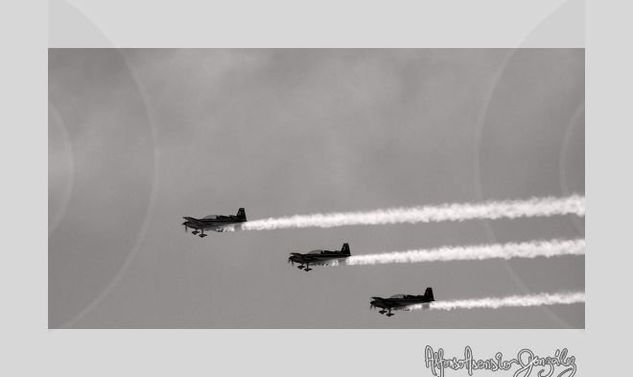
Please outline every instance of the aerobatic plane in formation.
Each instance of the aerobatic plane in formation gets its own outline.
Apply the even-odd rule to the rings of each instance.
[[[435,301],[434,298],[432,288],[428,287],[423,295],[414,295],[400,294],[394,295],[388,298],[376,297],[371,297],[370,308],[380,308],[379,314],[384,314],[389,317],[394,315],[391,310],[402,310],[409,311],[410,306],[422,304],[424,308],[428,308],[431,302]]]
[[[236,215],[210,215],[200,219],[192,218],[194,217],[183,217],[186,221],[181,224],[185,226],[185,232],[190,228],[193,229],[192,233],[201,237],[208,236],[204,232],[208,230],[219,232],[223,232],[229,230],[234,230],[237,225],[247,221],[245,210],[244,208],[239,208]]]
[[[327,265],[340,262],[344,260],[351,255],[349,245],[348,243],[344,243],[340,251],[320,250],[314,250],[307,253],[290,253],[290,257],[288,259],[288,263],[295,264],[295,263],[299,264],[298,268],[307,271],[312,270],[309,265]]]

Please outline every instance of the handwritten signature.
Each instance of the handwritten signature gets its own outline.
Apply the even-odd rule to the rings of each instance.
[[[558,372],[557,377],[572,377],[576,374],[577,368],[575,356],[568,356],[568,350],[565,348],[556,350],[553,356],[549,356],[543,357],[535,355],[533,351],[529,349],[523,349],[518,352],[516,358],[505,360],[501,352],[497,352],[493,358],[485,359],[476,359],[470,346],[466,346],[464,352],[464,357],[460,359],[456,357],[449,358],[445,358],[442,347],[435,351],[428,344],[425,348],[425,363],[427,368],[429,368],[434,376],[444,377],[445,371],[447,369],[457,370],[466,369],[470,377],[475,370],[485,370],[494,372],[501,371],[508,371],[516,367],[518,369],[514,372],[513,377],[529,377],[532,373],[536,371],[538,377],[551,377]]]

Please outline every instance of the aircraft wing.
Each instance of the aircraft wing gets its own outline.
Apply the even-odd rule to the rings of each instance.
[[[303,263],[310,263],[319,261],[320,259],[313,255],[297,253],[291,253],[291,255],[297,259],[299,261]]]
[[[394,301],[387,298],[385,298],[373,297],[373,299],[377,301],[382,305],[388,308],[393,308],[397,306],[397,302],[396,304]]]

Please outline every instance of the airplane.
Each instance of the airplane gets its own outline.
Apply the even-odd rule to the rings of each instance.
[[[247,221],[245,210],[244,208],[239,208],[236,215],[210,215],[201,219],[197,219],[192,217],[183,217],[186,221],[181,224],[185,226],[185,232],[190,228],[194,229],[192,234],[201,236],[201,238],[206,237],[205,230],[212,230],[218,232],[223,232],[235,227],[236,224],[239,224]]]
[[[290,253],[290,257],[288,259],[288,263],[294,264],[295,263],[299,263],[298,268],[306,271],[311,271],[310,264],[315,265],[326,265],[330,263],[338,263],[351,255],[349,245],[348,243],[344,243],[340,251],[318,250],[314,250],[307,253]]]
[[[400,294],[394,295],[388,298],[376,297],[371,297],[370,308],[380,308],[379,314],[385,314],[389,317],[393,316],[392,310],[403,310],[408,311],[410,306],[419,304],[423,304],[423,308],[428,309],[431,302],[435,301],[434,298],[432,288],[428,287],[423,295],[412,295]]]

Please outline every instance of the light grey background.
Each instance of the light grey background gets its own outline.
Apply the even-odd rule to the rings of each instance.
[[[26,3],[13,3],[5,24],[10,30],[27,30],[16,39],[15,33],[5,35],[13,46],[20,46],[15,59],[5,59],[3,94],[9,104],[0,116],[8,124],[25,126],[4,127],[3,165],[5,174],[21,184],[4,186],[7,216],[1,217],[7,231],[2,241],[6,248],[3,281],[3,292],[7,309],[3,313],[7,360],[1,368],[14,374],[62,372],[72,376],[152,373],[156,375],[183,374],[205,376],[219,370],[239,374],[264,374],[295,375],[299,369],[304,376],[322,375],[333,371],[370,375],[403,372],[425,375],[421,353],[425,343],[448,345],[454,351],[469,343],[480,353],[511,352],[528,344],[543,353],[560,345],[569,345],[582,362],[580,376],[622,373],[622,364],[594,356],[607,350],[610,360],[625,360],[628,356],[625,329],[632,307],[625,297],[626,284],[614,284],[614,277],[625,283],[630,276],[631,254],[623,251],[627,245],[629,201],[621,201],[631,190],[631,176],[621,173],[630,159],[630,131],[621,125],[631,123],[628,90],[633,82],[631,70],[633,56],[628,49],[612,47],[626,44],[630,23],[626,5],[610,6],[593,0],[588,3],[587,21],[591,27],[587,37],[588,54],[587,93],[590,105],[587,109],[587,191],[589,198],[587,238],[594,253],[588,254],[586,263],[588,301],[585,331],[531,330],[353,330],[303,330],[113,331],[47,331],[47,246],[46,185],[47,157],[46,108],[35,105],[47,101],[46,70],[46,10]],[[134,43],[133,33],[161,44],[161,34],[155,33],[167,23],[156,22],[153,28],[123,25],[119,21],[130,4],[108,2],[115,11],[101,22],[122,28],[118,43]],[[354,34],[351,45],[374,42],[372,24],[362,29],[322,28],[321,32],[334,39],[342,33]],[[474,19],[481,28],[500,17],[495,2],[481,1]],[[561,35],[567,35],[566,23],[560,23],[536,43],[543,47],[556,40],[556,47],[571,45]],[[305,367],[304,354],[327,349],[347,355]],[[172,33],[185,40],[192,32],[182,27],[189,24],[189,18],[181,17],[169,23]],[[261,18],[273,26],[289,17],[289,12],[273,7]],[[480,46],[515,46],[504,42],[504,32],[497,32],[478,42]],[[439,45],[447,41],[445,33],[426,33],[426,42],[407,44],[413,46]],[[181,4],[152,9],[152,17],[168,21]],[[195,13],[204,10],[225,11],[217,2],[204,1],[186,11]],[[253,36],[256,29],[245,28],[222,34],[225,45],[235,43],[235,31]],[[508,24],[527,17],[523,11],[504,15]],[[443,16],[441,21],[458,30],[461,20]],[[398,24],[391,19],[380,32],[393,34]],[[414,2],[423,4],[425,12],[433,14],[438,2]],[[345,9],[343,17],[354,19],[358,10]],[[76,28],[65,36],[84,35],[87,29]],[[402,13],[411,13],[410,7],[390,7]],[[469,1],[451,1],[450,6],[458,8]],[[340,10],[340,2],[331,2],[325,7]],[[60,18],[57,26],[68,27],[68,19]],[[24,44],[28,41],[41,48],[33,49]],[[461,36],[469,36],[470,27],[466,27]],[[274,44],[274,37],[268,36],[267,43]],[[306,34],[298,31],[298,40]],[[14,17],[17,12],[28,17]]]
[[[438,2],[431,0],[402,1],[397,5],[379,1],[353,0],[344,1],[324,0],[318,3],[289,0],[271,0],[264,2],[241,0],[229,2],[219,0],[182,0],[177,4],[152,0],[112,0],[107,3],[91,0],[50,0],[49,4],[48,47],[230,47],[263,47],[434,47],[438,48],[555,47],[584,48],[585,34],[585,6],[583,0],[535,0],[525,1],[487,0],[471,1],[455,0]],[[142,18],[143,26],[139,28],[138,21]]]
[[[354,254],[462,244],[583,237],[585,220],[569,217],[507,221],[293,230],[212,235],[203,240],[184,233],[180,216],[233,212],[242,205],[250,219],[295,214],[551,195],[584,194],[584,49],[256,50],[49,50],[49,327],[221,328],[505,328],[584,327],[584,305],[519,309],[400,313],[389,320],[368,309],[369,296],[419,292],[432,285],[438,300],[584,289],[584,257],[548,259],[347,267],[302,272],[286,264],[287,253],[320,247],[333,249],[348,241]]]

